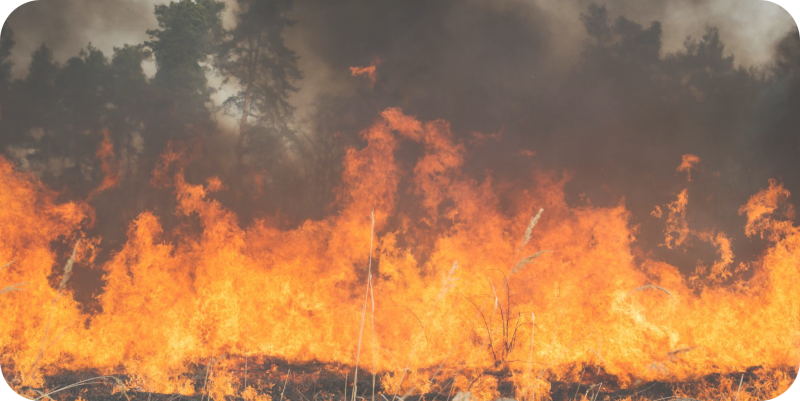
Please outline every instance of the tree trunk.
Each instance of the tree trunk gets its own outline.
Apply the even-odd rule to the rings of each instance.
[[[247,128],[247,119],[249,114],[249,110],[251,98],[252,86],[252,81],[247,86],[242,112],[242,116],[240,124],[240,136]]]
[[[237,173],[237,178],[241,184],[240,188],[247,188],[251,185],[247,180],[251,175],[248,171],[248,167],[243,164],[243,155],[245,150],[244,135],[248,128],[249,109],[252,101],[252,95],[256,78],[256,72],[260,43],[260,36],[254,39],[251,35],[249,46],[250,51],[248,55],[247,74],[246,82],[243,82],[246,86],[244,103],[242,109],[242,115],[240,123],[240,134],[238,138],[236,147],[237,159],[237,163],[236,167]],[[246,195],[241,198],[247,206],[246,199],[250,198]],[[246,206],[245,210],[251,209]]]
[[[247,87],[245,93],[244,103],[242,109],[242,117],[240,123],[240,136],[247,128],[247,120],[249,116],[249,111],[255,78],[255,71],[257,68],[258,59],[260,47],[260,37],[258,37],[254,46],[251,39],[250,45],[251,51],[248,64],[247,83],[246,81]]]

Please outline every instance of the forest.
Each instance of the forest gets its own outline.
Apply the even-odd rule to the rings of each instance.
[[[800,115],[800,41],[796,28],[771,47],[772,60],[761,65],[739,65],[715,26],[706,26],[702,37],[689,37],[679,51],[662,49],[663,25],[658,21],[644,23],[613,14],[602,4],[590,4],[573,17],[583,34],[575,57],[569,63],[551,58],[557,29],[537,7],[512,1],[493,7],[481,2],[420,2],[380,7],[358,0],[350,0],[318,14],[305,12],[293,19],[293,0],[237,0],[228,4],[214,0],[182,0],[154,6],[158,28],[147,30],[149,41],[120,44],[108,55],[88,43],[80,53],[59,63],[45,42],[32,53],[26,76],[13,78],[11,54],[15,45],[14,14],[3,28],[0,49],[0,152],[22,170],[32,172],[65,199],[90,199],[97,208],[97,232],[108,238],[125,234],[117,228],[150,207],[168,220],[173,206],[164,189],[150,185],[152,171],[167,146],[181,146],[197,152],[186,179],[196,183],[216,174],[227,184],[216,196],[224,205],[236,211],[245,226],[255,219],[267,219],[281,226],[293,226],[336,210],[338,182],[346,149],[364,146],[359,134],[385,107],[401,107],[412,116],[449,121],[457,138],[470,148],[469,172],[477,177],[491,175],[506,180],[525,180],[531,167],[569,173],[570,203],[589,198],[596,204],[613,204],[623,196],[643,226],[640,240],[646,247],[662,240],[660,230],[646,222],[654,204],[663,204],[676,190],[674,166],[686,152],[700,155],[706,167],[691,184],[703,188],[712,200],[694,202],[695,215],[731,230],[742,225],[736,209],[771,177],[786,183],[788,189],[799,192]],[[317,88],[311,106],[296,109],[291,98],[305,87],[298,54],[285,43],[286,31],[297,26],[312,33],[311,52],[354,89]],[[375,65],[374,80],[351,75],[349,67]],[[105,180],[104,163],[118,181],[98,195],[92,192]],[[222,112],[236,120],[239,129],[222,128],[216,119]],[[228,85],[226,101],[214,103],[211,97],[222,88],[211,81]],[[222,14],[233,5],[234,25],[223,28]],[[322,2],[306,1],[304,9],[323,9]],[[155,62],[155,74],[145,74],[144,63]],[[323,16],[303,26],[302,15]],[[113,151],[99,156],[106,140]],[[403,154],[413,159],[413,148]]]

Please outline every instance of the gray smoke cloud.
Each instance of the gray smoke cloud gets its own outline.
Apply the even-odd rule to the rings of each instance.
[[[525,48],[507,48],[529,40],[540,40],[539,44],[527,43],[536,64],[554,69],[564,69],[576,61],[587,35],[579,17],[591,3],[605,4],[612,16],[624,16],[645,25],[659,20],[664,28],[662,39],[662,52],[673,52],[681,49],[687,37],[701,38],[708,26],[717,27],[725,41],[727,53],[736,55],[736,63],[745,66],[759,66],[770,62],[775,43],[796,26],[790,15],[774,3],[758,0],[698,0],[654,1],[618,0],[603,2],[588,0],[551,1],[547,0],[520,0],[444,2],[342,1],[334,3],[312,0],[300,0],[295,5],[295,17],[299,24],[288,32],[288,41],[301,56],[301,65],[306,73],[304,89],[294,100],[300,107],[313,100],[319,91],[344,89],[351,86],[346,77],[349,73],[347,67],[358,63],[367,64],[371,54],[390,58],[393,51],[401,52],[404,59],[413,59],[413,53],[422,53],[427,48],[443,53],[438,59],[416,60],[418,64],[435,63],[465,50],[456,44],[443,42],[480,28],[485,37],[471,37],[472,43],[461,43],[466,46],[483,44],[504,47],[507,54]],[[409,44],[416,40],[415,46],[395,49],[393,45]],[[486,25],[473,28],[470,23],[480,21]],[[519,36],[499,37],[503,31]],[[530,64],[516,64],[519,69],[528,68]]]
[[[792,160],[797,160],[800,144],[790,138],[793,122],[768,122],[741,91],[747,79],[732,72],[728,81],[709,79],[719,93],[730,92],[730,97],[715,98],[712,109],[697,111],[689,100],[670,105],[655,98],[681,96],[680,83],[648,88],[657,82],[648,70],[604,71],[581,57],[589,37],[580,17],[588,12],[591,1],[406,1],[402,2],[347,0],[332,5],[322,0],[296,2],[297,25],[289,36],[291,45],[299,52],[307,78],[295,101],[302,109],[324,92],[353,93],[369,99],[360,120],[367,123],[381,106],[397,106],[425,120],[443,118],[451,122],[457,135],[468,142],[471,132],[492,133],[503,131],[503,143],[491,141],[473,149],[466,169],[479,178],[487,171],[504,179],[535,168],[572,171],[575,177],[567,187],[570,204],[581,204],[585,198],[599,205],[615,204],[623,196],[634,215],[633,223],[643,228],[639,240],[644,249],[655,249],[663,257],[691,272],[698,259],[714,260],[714,248],[698,242],[692,252],[670,254],[657,246],[664,241],[662,224],[649,214],[653,207],[671,201],[687,182],[674,172],[683,154],[697,153],[705,163],[703,176],[691,184],[693,196],[690,218],[699,227],[713,227],[732,233],[740,260],[752,259],[761,245],[745,239],[737,208],[775,176],[797,191]],[[757,1],[621,1],[605,2],[611,25],[621,16],[647,30],[655,20],[660,23],[659,36],[647,39],[659,43],[660,57],[675,62],[670,68],[691,70],[693,61],[679,61],[688,38],[698,41],[714,26],[724,44],[723,57],[734,56],[733,67],[753,68],[767,75],[774,62],[776,44],[797,28],[788,13],[772,3]],[[365,90],[365,79],[351,78],[349,67],[366,65],[380,57],[377,86]],[[530,158],[515,157],[521,148],[537,156]],[[600,80],[609,80],[608,88]]]
[[[514,177],[514,172],[537,168],[574,171],[569,202],[579,203],[584,195],[598,204],[610,204],[625,196],[640,224],[653,206],[667,203],[686,181],[674,172],[683,153],[697,153],[706,164],[693,185],[708,192],[710,200],[692,212],[695,221],[711,224],[723,218],[722,229],[742,229],[735,210],[771,177],[782,178],[797,194],[800,144],[790,137],[800,123],[778,113],[753,110],[748,91],[739,84],[751,79],[734,71],[718,80],[708,78],[677,61],[688,36],[700,40],[710,27],[717,27],[726,55],[734,55],[734,66],[753,67],[757,75],[768,74],[775,61],[776,49],[797,26],[788,14],[775,4],[759,0],[687,0],[657,1],[617,0],[605,2],[610,25],[624,15],[629,30],[644,29],[642,49],[658,48],[659,73],[681,75],[668,69],[687,68],[701,84],[718,85],[707,93],[723,93],[699,111],[688,102],[660,103],[658,97],[675,98],[686,95],[676,82],[653,88],[640,86],[658,83],[646,70],[604,71],[583,54],[590,38],[580,16],[588,14],[591,0],[437,0],[295,0],[293,18],[298,22],[286,32],[287,45],[298,53],[305,77],[292,101],[297,108],[299,130],[313,130],[302,124],[317,108],[321,98],[333,99],[332,114],[343,121],[330,122],[332,129],[354,134],[371,122],[382,108],[395,105],[425,120],[444,118],[452,123],[455,134],[468,143],[474,130],[485,134],[503,132],[502,141],[490,141],[473,150],[467,172],[481,178],[487,170],[501,177]],[[15,30],[17,44],[12,53],[15,77],[25,76],[31,52],[44,41],[62,63],[90,42],[110,56],[113,47],[147,41],[146,30],[157,27],[152,11],[157,0],[41,0],[21,6],[6,22]],[[790,110],[795,89],[775,85],[755,94]],[[351,77],[350,67],[367,65],[381,59],[374,88],[363,77]],[[653,249],[663,233],[645,228],[641,237]],[[236,122],[219,116],[221,129],[229,137],[236,134]],[[219,103],[237,88],[223,85],[214,98]],[[224,23],[230,27],[235,0],[228,0]],[[510,157],[522,150],[530,151],[534,158]],[[220,78],[211,76],[210,83],[220,85]],[[607,88],[597,80],[610,80]]]
[[[340,75],[329,70],[333,65],[320,65],[320,42],[328,39],[320,36],[334,30],[358,34],[358,26],[370,20],[377,20],[374,14],[389,9],[408,15],[407,25],[376,26],[366,36],[400,33],[415,29],[420,21],[438,12],[444,23],[452,22],[472,10],[514,8],[522,13],[519,17],[533,24],[549,26],[547,39],[551,52],[547,55],[563,62],[574,61],[585,34],[578,17],[592,1],[588,0],[570,0],[554,2],[546,0],[483,2],[465,1],[463,5],[446,10],[432,2],[356,2],[348,0],[333,3],[310,0],[297,0],[294,15],[299,23],[287,32],[287,40],[301,56],[307,82],[336,86],[335,79]],[[64,61],[89,43],[109,54],[114,47],[127,43],[140,43],[148,38],[145,30],[157,27],[153,11],[154,5],[169,3],[162,0],[39,0],[24,4],[12,13],[7,22],[17,32],[17,44],[13,53],[15,64],[13,72],[17,78],[26,75],[29,55],[42,43],[47,43],[57,60]],[[719,28],[729,50],[743,65],[760,65],[770,60],[774,43],[795,26],[791,16],[775,4],[760,0],[690,0],[660,1],[613,0],[605,3],[610,12],[644,23],[655,20],[661,21],[665,27],[663,39],[665,52],[679,49],[687,36],[701,36],[706,25]],[[326,48],[331,52],[343,51],[346,56],[359,40],[349,44],[342,43]],[[225,14],[225,24],[231,24],[235,0],[225,0],[228,10]],[[313,97],[307,89],[298,99],[301,103]]]
[[[10,15],[6,23],[16,32],[16,45],[12,55],[14,62],[13,75],[18,78],[25,76],[31,53],[44,42],[53,50],[55,59],[62,62],[75,55],[90,42],[96,47],[111,55],[114,46],[119,47],[126,43],[139,43],[147,39],[146,30],[156,27],[157,23],[153,14],[153,6],[161,2],[150,0],[130,0],[114,1],[92,0],[40,0],[23,4]]]

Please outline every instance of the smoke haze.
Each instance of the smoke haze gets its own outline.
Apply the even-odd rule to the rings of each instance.
[[[290,17],[297,22],[285,31],[286,45],[297,53],[304,76],[289,101],[297,108],[289,124],[299,137],[322,143],[337,135],[328,168],[336,173],[346,146],[360,146],[357,134],[386,107],[400,107],[423,120],[446,119],[471,152],[466,170],[479,180],[489,176],[520,185],[528,184],[530,170],[545,170],[572,177],[568,187],[568,203],[628,204],[641,231],[641,247],[690,270],[699,256],[714,259],[714,248],[698,243],[697,253],[676,253],[658,246],[664,241],[663,222],[650,215],[656,205],[664,208],[686,185],[703,196],[691,199],[689,215],[696,225],[732,232],[742,262],[752,259],[761,244],[743,237],[738,207],[772,178],[781,179],[792,193],[800,193],[800,145],[797,134],[800,122],[790,111],[798,108],[798,34],[790,15],[772,3],[753,0],[613,1],[601,7],[590,1],[433,1],[295,0]],[[11,54],[13,78],[26,79],[33,52],[44,42],[52,51],[55,60],[63,64],[90,43],[110,57],[114,49],[151,40],[146,31],[159,27],[152,10],[160,1],[42,0],[21,6],[8,20],[16,42]],[[293,213],[294,224],[327,209],[335,182],[305,175],[289,179],[290,171],[312,171],[301,146],[282,148],[277,139],[274,169],[275,201],[255,203],[271,212]],[[204,171],[219,169],[232,175],[237,159],[238,115],[218,108],[240,87],[235,79],[227,80],[209,67],[209,85],[219,90],[212,96],[217,136],[207,134],[213,156]],[[677,168],[684,154],[695,154],[701,160],[690,183]],[[324,188],[317,203],[292,202],[292,195],[313,198],[298,187],[304,185]],[[376,65],[376,82],[351,75],[350,67]],[[235,1],[228,0],[221,18],[226,29],[235,26]],[[127,143],[144,154],[153,144],[136,132]],[[152,57],[144,63],[148,78],[156,74]],[[3,143],[6,155],[28,152]],[[156,156],[163,148],[154,147],[148,151]]]

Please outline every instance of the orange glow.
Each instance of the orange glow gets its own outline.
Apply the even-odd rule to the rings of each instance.
[[[15,385],[41,385],[45,373],[92,368],[108,375],[122,370],[130,377],[129,386],[164,393],[195,394],[191,364],[215,364],[208,390],[215,398],[233,394],[254,400],[264,396],[242,387],[240,370],[246,355],[276,356],[295,362],[315,361],[353,365],[359,360],[360,375],[377,370],[387,394],[425,393],[453,377],[457,391],[468,389],[481,400],[497,396],[498,378],[481,373],[508,368],[518,394],[539,399],[555,380],[575,380],[582,365],[600,366],[624,387],[652,380],[680,381],[759,366],[767,370],[796,366],[800,360],[800,304],[795,291],[800,278],[800,230],[792,224],[793,211],[784,204],[791,194],[774,180],[739,210],[747,218],[746,235],[766,238],[770,243],[757,264],[754,277],[733,288],[714,283],[726,279],[745,280],[729,270],[734,256],[729,237],[723,232],[690,229],[685,212],[690,197],[685,189],[666,208],[666,247],[682,247],[690,234],[717,247],[717,261],[706,261],[709,284],[697,289],[676,268],[660,260],[634,258],[635,231],[626,205],[569,207],[563,194],[567,179],[548,173],[532,173],[525,187],[499,186],[489,177],[479,181],[462,172],[467,148],[454,139],[447,121],[424,122],[389,108],[361,135],[368,145],[346,152],[341,186],[337,190],[337,213],[284,230],[260,220],[245,228],[213,195],[226,184],[216,176],[199,183],[187,182],[184,173],[200,150],[188,144],[171,143],[153,173],[151,184],[174,192],[176,217],[184,223],[167,233],[155,213],[143,212],[128,225],[125,245],[101,266],[106,284],[98,300],[103,311],[89,317],[72,298],[69,286],[61,291],[47,280],[51,271],[59,272],[68,255],[56,254],[52,242],[78,243],[76,261],[91,264],[95,241],[84,234],[92,210],[83,203],[60,203],[31,176],[15,172],[10,163],[0,157],[0,263],[15,262],[0,272],[0,287],[25,282],[23,290],[0,294],[2,368],[20,380]],[[407,172],[394,156],[400,141],[419,142],[424,153]],[[107,136],[98,154],[107,172],[101,188],[117,185],[111,168],[113,151]],[[792,381],[765,373],[763,379],[777,382],[781,393]],[[374,296],[374,311],[363,303],[368,285]],[[407,187],[415,205],[398,204]],[[370,312],[374,313],[374,332],[370,328]],[[362,313],[368,316],[361,334]]]
[[[89,196],[89,199],[106,190],[119,186],[120,182],[119,172],[119,167],[115,157],[113,145],[110,139],[110,134],[108,130],[102,130],[103,140],[96,152],[96,157],[101,161],[101,169],[105,175],[100,185],[91,192]]]
[[[678,246],[684,245],[688,237],[691,232],[688,226],[688,222],[686,218],[686,208],[688,204],[688,189],[684,189],[681,193],[679,193],[676,200],[666,205],[668,212],[666,220],[665,235],[665,241],[664,245],[669,249],[673,249]],[[657,207],[656,211],[652,215],[658,217],[662,217],[662,210]]]
[[[370,82],[370,87],[374,87],[377,82],[378,77],[377,74],[377,67],[382,63],[382,59],[375,57],[368,66],[358,66],[350,67],[351,75],[355,77],[356,76],[364,76],[368,78]]]
[[[691,176],[691,170],[696,168],[696,166],[700,163],[700,159],[698,156],[691,154],[686,154],[682,156],[682,162],[679,166],[676,171],[681,172],[687,172],[687,181],[692,181]]]

